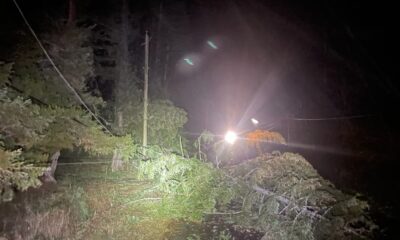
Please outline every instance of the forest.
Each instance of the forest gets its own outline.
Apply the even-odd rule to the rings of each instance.
[[[399,127],[392,117],[400,97],[390,74],[383,77],[364,56],[354,39],[364,33],[354,19],[342,17],[350,22],[342,30],[337,20],[325,16],[320,5],[285,2],[239,1],[129,1],[57,0],[23,1],[9,0],[0,2],[0,240],[23,239],[97,239],[245,240],[395,239],[396,179],[395,164]],[[339,12],[344,7],[339,3],[328,10]]]

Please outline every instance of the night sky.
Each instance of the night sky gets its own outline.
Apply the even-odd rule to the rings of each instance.
[[[390,6],[380,7],[357,4],[341,4],[321,3],[317,4],[265,3],[251,1],[249,2],[231,2],[214,7],[211,18],[203,11],[197,12],[195,19],[199,33],[193,33],[200,42],[192,51],[196,54],[200,54],[201,66],[184,76],[177,74],[175,86],[179,97],[175,99],[189,109],[200,108],[193,120],[198,128],[210,128],[214,130],[221,130],[226,122],[239,127],[251,117],[256,116],[264,122],[287,116],[311,118],[366,114],[375,114],[392,108],[391,103],[399,97],[395,79],[395,46],[391,31],[394,26],[393,15],[389,13]],[[221,41],[221,49],[212,53],[206,51],[204,43],[208,37]],[[205,102],[185,101],[192,96],[197,96]],[[345,91],[349,99],[341,100],[339,95],[340,91]]]
[[[329,153],[334,153],[336,162],[330,163],[315,163],[324,176],[333,178],[337,173],[331,167],[347,167],[351,173],[343,182],[358,178],[371,180],[358,188],[368,191],[376,191],[384,184],[389,185],[394,181],[395,171],[398,166],[395,150],[398,144],[399,127],[397,117],[400,101],[398,54],[397,13],[394,3],[358,1],[199,1],[130,1],[131,15],[141,20],[135,27],[141,32],[152,29],[152,19],[157,17],[159,7],[161,2],[164,8],[163,26],[171,32],[178,32],[172,51],[168,82],[168,96],[176,105],[184,108],[189,114],[189,121],[185,128],[185,132],[198,133],[205,129],[221,134],[229,128],[245,131],[251,127],[249,119],[254,117],[263,123],[274,123],[273,127],[293,143],[311,145],[315,149],[330,149]],[[21,34],[30,37],[11,0],[3,0],[0,4],[0,56],[5,58],[16,45],[16,40]],[[18,1],[38,33],[44,32],[52,27],[42,22],[67,16],[67,1],[43,0],[29,1]],[[95,23],[111,15],[118,5],[118,1],[84,1],[78,8],[78,17]],[[297,118],[325,118],[355,116],[364,115],[359,119],[332,121],[296,121]],[[206,41],[213,41],[219,49],[211,49]],[[193,66],[186,64],[184,58],[191,58],[194,62]],[[353,176],[355,167],[362,170]],[[135,56],[143,56],[139,49]],[[154,92],[150,96],[157,98]],[[104,94],[108,91],[105,85]]]
[[[188,128],[197,131],[205,128],[215,131],[224,132],[227,124],[233,127],[243,128],[250,118],[254,116],[266,123],[283,117],[328,117],[379,113],[392,114],[399,97],[398,84],[394,77],[398,72],[396,57],[395,18],[394,6],[389,4],[383,5],[353,1],[321,1],[317,3],[310,1],[220,1],[163,1],[165,12],[164,24],[168,28],[170,19],[182,17],[186,28],[182,31],[185,36],[180,49],[175,49],[174,60],[175,67],[170,72],[169,96],[174,100],[176,104],[185,108],[191,116]],[[66,16],[67,8],[67,1],[42,1],[21,1],[21,5],[37,30],[42,31],[48,27],[39,23],[44,19]],[[11,1],[1,1],[1,37],[3,52],[16,43],[11,41],[16,28],[26,31]],[[78,17],[95,20],[113,13],[114,1],[86,1],[78,10]],[[159,1],[133,1],[131,5],[131,13],[142,16],[141,30],[150,28],[148,19],[156,15]],[[340,104],[339,88],[347,88],[354,93],[353,97]],[[194,55],[198,61],[194,66],[184,66],[183,58]],[[207,40],[214,40],[220,49],[214,51],[205,45]],[[179,11],[173,8],[179,6]]]

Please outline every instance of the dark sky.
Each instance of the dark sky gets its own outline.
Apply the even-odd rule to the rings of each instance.
[[[304,117],[326,117],[357,114],[374,114],[387,108],[393,110],[391,103],[399,98],[395,76],[397,75],[396,60],[397,45],[393,35],[395,27],[393,7],[388,5],[374,5],[362,2],[347,3],[338,1],[331,3],[323,1],[316,2],[272,1],[225,1],[225,3],[212,6],[212,11],[198,11],[195,17],[193,34],[203,41],[187,51],[200,59],[199,66],[193,67],[193,72],[177,75],[174,94],[176,101],[190,111],[193,117],[189,124],[198,129],[207,128],[218,131],[223,131],[228,127],[247,128],[250,117],[255,116],[265,123],[277,118],[289,116]],[[220,49],[213,52],[206,48],[205,41],[209,38],[219,42]],[[340,94],[350,99],[342,100]]]
[[[198,1],[163,1],[166,11],[165,21],[184,15],[185,38],[174,57],[170,75],[170,95],[177,105],[185,108],[189,113],[190,120],[186,128],[192,131],[199,131],[205,128],[218,132],[224,132],[228,127],[242,129],[249,128],[249,119],[254,116],[264,123],[286,117],[326,117],[357,114],[387,114],[395,112],[399,97],[399,91],[396,77],[398,73],[396,26],[394,5],[387,3],[374,4],[363,1],[230,1]],[[50,1],[46,0],[34,1],[20,1],[20,3],[34,26],[40,33],[50,26],[41,24],[43,20],[66,16],[67,0]],[[0,34],[3,53],[16,44],[10,34],[17,28],[25,29],[10,0],[0,2],[1,29]],[[101,17],[112,13],[112,9],[118,5],[117,1],[77,1],[80,6],[79,16]],[[154,17],[159,1],[131,1],[132,15],[144,15],[143,19]],[[183,58],[190,57],[196,60],[195,66],[184,65]],[[206,40],[212,40],[219,46],[218,51],[207,47]],[[177,9],[177,5],[181,10],[173,13],[167,9]],[[145,20],[140,28],[148,28]]]

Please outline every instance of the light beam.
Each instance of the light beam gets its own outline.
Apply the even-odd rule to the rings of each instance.
[[[234,144],[238,137],[236,133],[232,131],[228,131],[225,135],[225,138],[224,138],[226,142],[228,142],[230,144]]]

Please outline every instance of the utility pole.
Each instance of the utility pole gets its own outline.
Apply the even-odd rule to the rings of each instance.
[[[148,71],[149,65],[148,67],[149,55],[149,38],[148,33],[146,30],[145,41],[145,57],[144,76],[144,101],[143,124],[143,155],[146,155],[147,139],[147,130],[148,110]]]

